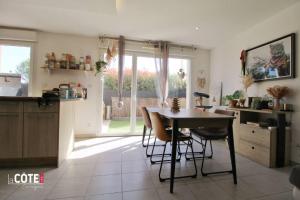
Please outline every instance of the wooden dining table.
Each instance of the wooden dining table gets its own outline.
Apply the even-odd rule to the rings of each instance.
[[[170,120],[172,125],[172,140],[171,161],[170,184],[170,193],[173,193],[174,184],[174,180],[176,160],[177,138],[179,132],[179,128],[192,128],[207,127],[221,128],[228,127],[228,141],[232,166],[233,179],[235,184],[237,183],[235,156],[234,144],[233,131],[232,126],[228,126],[232,121],[235,117],[225,115],[208,112],[204,112],[198,109],[182,109],[178,112],[171,112],[170,108],[147,107],[148,112],[157,112],[162,116]]]

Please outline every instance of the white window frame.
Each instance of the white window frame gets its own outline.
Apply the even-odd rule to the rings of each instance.
[[[30,70],[29,74],[28,91],[28,96],[32,96],[33,92],[34,73],[34,42],[20,41],[4,40],[0,39],[0,45],[16,46],[23,47],[29,47],[30,49]]]
[[[126,136],[137,135],[136,131],[135,133],[136,117],[137,95],[137,58],[140,57],[148,57],[153,58],[154,56],[153,54],[144,52],[126,50],[125,55],[133,56],[132,57],[132,80],[131,85],[132,83],[131,92],[131,98],[130,119],[130,132],[128,133],[123,133],[117,136]],[[182,59],[186,59],[189,63],[186,74],[187,85],[186,98],[186,108],[191,108],[191,86],[192,76],[191,72],[192,64],[192,59],[191,57],[175,55],[170,55],[169,58]],[[102,127],[103,119],[101,117],[99,130],[99,134],[96,135],[99,136],[116,136],[115,134],[111,135],[107,133],[103,133],[102,131]],[[103,102],[104,95],[104,80],[102,77],[101,82],[101,90],[100,88],[101,96],[101,102]],[[100,116],[104,116],[103,115],[103,106],[100,106]],[[105,51],[103,54],[104,55]]]

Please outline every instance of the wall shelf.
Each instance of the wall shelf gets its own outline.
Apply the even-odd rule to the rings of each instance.
[[[88,70],[76,69],[72,69],[68,68],[70,69],[62,68],[54,68],[44,67],[40,67],[43,69],[50,71],[79,71],[88,72],[92,72],[95,70]]]

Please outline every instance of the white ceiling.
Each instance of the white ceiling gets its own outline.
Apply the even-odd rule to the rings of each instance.
[[[300,0],[25,0],[0,0],[0,26],[28,28],[60,33],[68,33],[92,36],[98,36],[102,34],[113,35],[123,35],[126,37],[138,39],[165,40],[177,43],[197,45],[206,48],[212,48],[242,31],[288,7]],[[199,31],[194,29],[199,26]]]

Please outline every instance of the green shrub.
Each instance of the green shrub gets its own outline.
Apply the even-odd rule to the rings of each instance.
[[[155,91],[155,83],[156,73],[145,71],[139,71],[138,74],[137,84],[139,92],[140,91]],[[106,88],[111,90],[116,91],[118,87],[118,74],[116,69],[111,69],[106,72],[104,80],[104,84]],[[169,90],[172,91],[184,89],[186,88],[186,81],[183,80],[179,78],[177,74],[173,74],[169,76]],[[124,78],[123,87],[125,91],[129,91],[131,90],[131,86],[132,78],[131,70],[125,68],[124,73]]]

